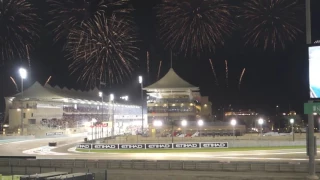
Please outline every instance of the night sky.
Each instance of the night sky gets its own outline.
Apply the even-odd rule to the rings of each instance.
[[[173,67],[180,76],[192,84],[200,87],[202,95],[209,96],[215,111],[222,106],[230,106],[236,109],[252,109],[262,113],[274,114],[276,105],[280,106],[281,111],[288,111],[289,107],[301,113],[303,109],[303,103],[308,100],[308,72],[307,47],[305,44],[305,34],[301,34],[301,36],[294,44],[289,44],[285,50],[280,49],[275,51],[268,50],[264,51],[260,48],[254,48],[249,46],[245,46],[240,33],[236,31],[230,39],[227,39],[224,47],[219,47],[214,54],[201,54],[201,56],[186,56],[173,53]],[[140,38],[139,47],[140,49],[137,55],[139,59],[139,67],[136,67],[135,73],[121,84],[115,85],[108,85],[104,90],[105,93],[115,93],[116,96],[129,95],[134,102],[138,102],[140,95],[140,87],[138,83],[138,75],[143,74],[147,79],[146,85],[155,82],[158,71],[159,61],[163,61],[161,72],[161,77],[170,69],[170,51],[165,49],[158,37],[157,29],[158,29],[153,8],[158,2],[157,0],[132,0],[133,7],[135,8],[134,17],[139,29]],[[31,75],[26,81],[26,86],[31,85],[34,81],[38,81],[44,84],[48,77],[52,76],[50,83],[52,85],[67,86],[68,88],[85,89],[84,83],[76,82],[77,77],[70,75],[68,71],[68,63],[62,50],[63,43],[58,43],[54,44],[51,29],[45,26],[48,20],[48,7],[46,3],[41,1],[36,0],[36,5],[39,10],[39,15],[42,19],[42,25],[41,38],[32,52],[30,52],[31,61]],[[1,81],[0,96],[7,96],[15,93],[15,87],[9,77],[14,77],[19,85],[20,82],[17,70],[21,64],[21,60],[17,60],[16,62],[5,67],[1,67]],[[316,17],[320,17],[320,11],[316,8],[320,6],[320,1],[313,0],[312,9],[313,24],[312,31],[313,41],[320,39],[320,26]],[[213,75],[208,58],[211,58],[215,67],[219,81],[220,87],[216,87]],[[225,60],[228,60],[229,70],[229,88],[225,87],[226,82],[225,77]],[[150,51],[150,72],[148,75],[146,69],[146,52]],[[238,87],[238,81],[243,68],[247,68],[239,91]],[[0,113],[5,106],[1,100],[0,107]]]

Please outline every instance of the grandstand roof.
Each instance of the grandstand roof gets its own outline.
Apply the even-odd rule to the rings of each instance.
[[[80,100],[95,101],[101,101],[101,99],[98,95],[100,91],[96,88],[92,90],[88,91],[77,91],[73,89],[63,88],[61,88],[57,86],[53,87],[49,85],[42,86],[39,82],[35,82],[33,85],[23,91],[23,99],[42,99],[53,100],[62,101],[66,99]],[[13,96],[18,100],[22,98],[22,93],[17,94]]]
[[[171,67],[167,74],[158,81],[153,84],[144,88],[145,90],[160,89],[184,89],[199,90],[199,88],[189,83],[180,77],[173,69]]]

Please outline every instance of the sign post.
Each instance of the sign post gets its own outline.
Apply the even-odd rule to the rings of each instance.
[[[310,179],[319,179],[315,172],[315,165],[316,167],[315,160],[315,154],[316,150],[315,145],[314,126],[314,118],[313,114],[316,113],[320,113],[320,103],[313,103],[313,101],[309,101],[309,102],[304,104],[304,113],[307,114],[308,114],[308,126],[307,143],[308,147],[307,148],[307,153],[309,157],[309,174],[307,178]]]

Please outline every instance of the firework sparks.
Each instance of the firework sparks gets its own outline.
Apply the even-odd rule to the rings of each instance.
[[[226,80],[226,87],[228,87],[229,86],[228,81],[228,75],[229,77],[228,68],[228,63],[226,59],[225,61],[225,66]]]
[[[149,53],[147,50],[147,72],[149,76],[149,59],[150,61],[149,57],[150,59]]]
[[[86,81],[87,86],[96,86],[96,79],[101,79],[104,74],[108,74],[108,79],[110,83],[122,81],[124,76],[129,76],[132,72],[134,63],[137,59],[135,55],[138,49],[135,45],[136,41],[136,35],[133,23],[123,18],[117,18],[113,15],[112,18],[106,18],[103,14],[85,23],[83,23],[81,27],[72,29],[68,37],[66,50],[69,52],[67,56],[72,61],[69,67],[71,73],[80,72],[81,74],[78,80],[82,80]]]
[[[45,83],[46,86],[50,81],[52,77],[53,76],[50,76]]]
[[[162,62],[161,60],[159,66],[158,71],[157,80],[159,80],[160,76],[160,75],[161,70]]]
[[[29,52],[29,48],[27,44],[26,47],[26,51],[27,55],[26,53],[29,67],[29,71],[31,72],[31,62]]]
[[[239,79],[239,90],[242,82],[242,81],[246,68],[245,67],[242,71],[242,72]]]
[[[110,16],[114,13],[117,13],[118,15],[122,14],[124,15],[129,13],[132,9],[127,7],[128,0],[90,0],[92,1],[84,0],[46,0],[49,4],[50,8],[49,14],[52,16],[52,20],[47,25],[54,27],[53,32],[55,36],[55,42],[62,38],[67,37],[71,30],[76,27],[80,26],[85,23],[99,16],[104,15]]]
[[[209,60],[213,74],[215,78],[216,85],[219,86],[217,77],[212,61],[212,59],[209,59]]]
[[[27,55],[28,51],[32,46],[38,38],[38,27],[37,20],[38,22],[38,17],[33,7],[30,3],[25,0],[0,0],[0,62],[4,63],[8,60],[12,60],[16,58],[25,59]],[[30,47],[26,48],[27,44]]]
[[[160,26],[159,30],[160,36],[167,48],[176,50],[185,54],[196,52],[199,56],[199,53],[205,51],[214,52],[217,45],[224,45],[224,35],[231,35],[234,25],[232,18],[231,12],[233,8],[220,0],[186,0],[182,2],[179,0],[162,0],[164,2],[157,6],[157,17]]]
[[[11,81],[12,81],[16,88],[16,91],[19,92],[19,90],[16,82],[13,77],[10,76]]]
[[[284,49],[287,42],[293,42],[302,31],[301,28],[303,28],[302,24],[304,15],[303,14],[304,11],[303,4],[296,0],[249,0],[244,3],[243,8],[240,8],[240,19],[244,22],[246,44],[251,44],[256,47],[256,46],[261,45],[266,49],[270,46],[275,50],[279,46]]]

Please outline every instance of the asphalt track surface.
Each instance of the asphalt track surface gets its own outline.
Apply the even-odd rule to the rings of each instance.
[[[82,141],[83,137],[80,136],[76,137],[65,137],[50,139],[37,139],[21,141],[5,142],[0,143],[0,156],[35,156],[39,159],[70,159],[109,160],[178,160],[201,161],[255,161],[270,162],[274,161],[281,162],[279,161],[288,162],[307,162],[308,160],[305,149],[294,149],[272,150],[235,151],[219,152],[172,153],[104,153],[82,152],[78,152],[74,151],[76,144]],[[50,148],[47,146],[50,141],[58,142],[58,147],[54,148]],[[315,160],[320,162],[320,157]]]

